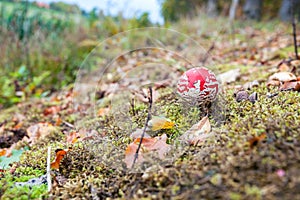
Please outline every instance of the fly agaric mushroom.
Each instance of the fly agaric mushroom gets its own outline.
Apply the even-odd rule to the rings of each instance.
[[[188,101],[196,101],[200,104],[211,102],[215,100],[219,90],[219,83],[216,78],[215,74],[206,68],[202,67],[196,67],[198,68],[193,68],[187,71],[180,77],[178,82],[177,85],[177,93],[183,98]]]

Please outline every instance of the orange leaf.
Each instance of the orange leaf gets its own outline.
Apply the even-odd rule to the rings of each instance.
[[[159,158],[163,159],[166,153],[169,151],[170,147],[166,142],[167,138],[166,134],[162,134],[164,135],[153,138],[143,138],[142,143],[142,145],[138,155],[138,158],[136,162],[139,163],[143,162],[146,159],[144,158],[147,154],[148,153],[153,152],[157,152]],[[128,168],[132,166],[137,149],[140,142],[141,138],[136,138],[132,143],[128,145],[125,151],[125,160],[124,160]]]
[[[24,123],[20,122],[14,126],[13,129],[16,129],[14,130],[19,129],[24,125],[22,124]]]
[[[285,82],[280,88],[280,90],[287,90],[291,89],[295,91],[300,91],[300,81],[293,81],[291,82]]]
[[[60,126],[60,125],[62,122],[61,118],[59,117],[56,118],[55,126]]]
[[[0,156],[2,156],[6,155],[6,149],[0,149]]]
[[[104,116],[109,113],[110,109],[111,108],[100,108],[97,113],[98,116]]]
[[[56,152],[56,156],[55,160],[51,163],[51,168],[55,169],[59,169],[60,163],[60,162],[67,153],[68,150],[58,149],[56,149],[55,152]]]
[[[248,142],[250,146],[250,148],[252,148],[258,144],[258,142],[259,142],[266,138],[266,133],[261,134],[260,136],[254,137],[248,140]]]
[[[56,114],[60,111],[60,107],[58,106],[52,106],[50,107],[45,109],[43,113],[44,113],[45,116],[50,115]]]

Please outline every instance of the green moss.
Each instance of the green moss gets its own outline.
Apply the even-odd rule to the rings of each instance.
[[[38,199],[47,194],[47,185],[43,184],[36,186],[31,187],[27,186],[15,186],[14,183],[17,182],[25,182],[29,180],[30,179],[43,175],[43,172],[39,170],[35,170],[31,168],[22,168],[22,167],[16,169],[16,173],[13,175],[9,173],[4,173],[3,176],[0,181],[0,193],[2,193],[1,199]]]

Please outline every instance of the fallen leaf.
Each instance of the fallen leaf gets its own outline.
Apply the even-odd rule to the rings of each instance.
[[[136,139],[141,137],[143,132],[143,129],[136,129],[130,136],[131,138]],[[144,138],[150,138],[150,135],[146,133],[144,134]]]
[[[157,152],[160,159],[163,159],[166,153],[170,150],[170,146],[166,142],[167,138],[166,134],[162,134],[164,135],[153,138],[143,138],[142,143],[142,145],[138,155],[138,160],[137,158],[136,162],[139,163],[143,162],[145,158],[144,157],[150,152]],[[124,160],[128,168],[132,166],[137,149],[140,142],[141,138],[136,138],[132,143],[127,146],[125,153],[125,160]]]
[[[180,139],[187,142],[192,145],[196,145],[200,142],[202,142],[207,138],[213,135],[211,134],[209,134],[211,130],[211,126],[209,120],[207,116],[204,116],[199,122],[195,124],[180,137]]]
[[[110,108],[100,108],[97,113],[97,116],[104,116],[108,114],[110,110]]]
[[[57,149],[54,151],[56,152],[56,156],[55,160],[51,163],[51,168],[54,169],[59,169],[60,163],[60,162],[67,153],[68,151],[69,150]]]
[[[11,145],[8,149],[6,148],[5,147],[5,152],[4,156],[9,157],[12,155],[12,152],[15,148],[17,144],[18,143],[15,143]]]
[[[266,133],[261,134],[260,136],[254,137],[248,140],[248,142],[250,146],[250,148],[253,148],[255,146],[261,141],[266,138]]]
[[[0,156],[4,156],[6,153],[6,148],[4,149],[0,149]]]
[[[33,125],[27,128],[27,134],[29,138],[28,142],[32,142],[33,145],[38,139],[43,138],[48,135],[55,131],[56,129],[49,123],[39,123],[34,125]]]
[[[12,155],[10,157],[2,156],[0,158],[0,169],[7,169],[11,163],[16,162],[18,162],[20,158],[20,157],[24,151],[28,149],[29,148],[24,148],[19,150],[13,149],[12,151]]]
[[[68,135],[66,141],[67,139],[67,143],[72,144],[73,144],[79,141],[82,141],[94,138],[99,133],[95,130],[93,130],[89,131],[84,129],[81,129],[77,132],[73,131],[70,133]]]
[[[60,126],[62,122],[62,119],[59,117],[57,117],[55,121],[55,126]]]
[[[267,83],[267,87],[272,86],[280,86],[281,84],[281,82],[277,80],[269,80]]]
[[[290,62],[291,65],[297,68],[300,67],[300,60],[294,60]]]
[[[296,91],[300,91],[300,81],[294,81],[290,82],[286,82],[279,88],[281,91],[286,90],[291,90],[289,89]]]
[[[13,128],[14,129],[19,129],[23,126],[23,122],[20,122],[16,124]]]
[[[67,143],[72,144],[76,143],[80,137],[79,133],[75,131],[73,131],[67,135],[67,140],[66,138],[67,142]]]
[[[165,129],[170,129],[174,127],[175,123],[170,120],[170,119],[164,117],[158,116],[152,116],[152,119],[148,122],[148,126],[150,127],[152,131],[155,131]]]
[[[284,62],[282,63],[278,66],[279,71],[282,72],[286,72],[290,71],[290,67]]]
[[[239,68],[231,70],[230,70],[219,75],[218,74],[218,78],[222,84],[230,83],[236,81],[240,76],[241,75],[240,70]]]
[[[297,78],[296,77],[293,73],[287,72],[279,72],[277,73],[276,73],[269,77],[270,82],[272,80],[283,82],[294,81],[296,81]]]
[[[132,92],[138,100],[142,101],[140,102],[148,103],[149,99],[148,101],[148,89],[144,88],[141,90],[132,90]],[[157,90],[153,89],[152,90],[152,101],[155,102],[160,98],[160,94]]]
[[[59,106],[52,106],[50,107],[45,109],[43,113],[45,116],[49,115],[53,115],[59,113],[60,109],[61,110]]]

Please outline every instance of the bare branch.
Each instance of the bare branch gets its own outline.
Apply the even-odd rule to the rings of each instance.
[[[145,135],[145,132],[148,126],[148,122],[150,121],[151,117],[151,112],[153,100],[152,89],[151,85],[149,88],[149,93],[148,102],[149,100],[148,113],[147,118],[145,124],[142,135],[141,136],[139,144],[135,154],[134,159],[132,165],[131,169],[132,168],[133,168],[135,163],[138,158],[138,156],[141,146],[143,139]]]
[[[297,60],[299,59],[298,52],[297,42],[296,35],[296,20],[294,6],[295,8],[295,0],[292,0],[292,21],[293,33],[294,45],[295,55]]]

